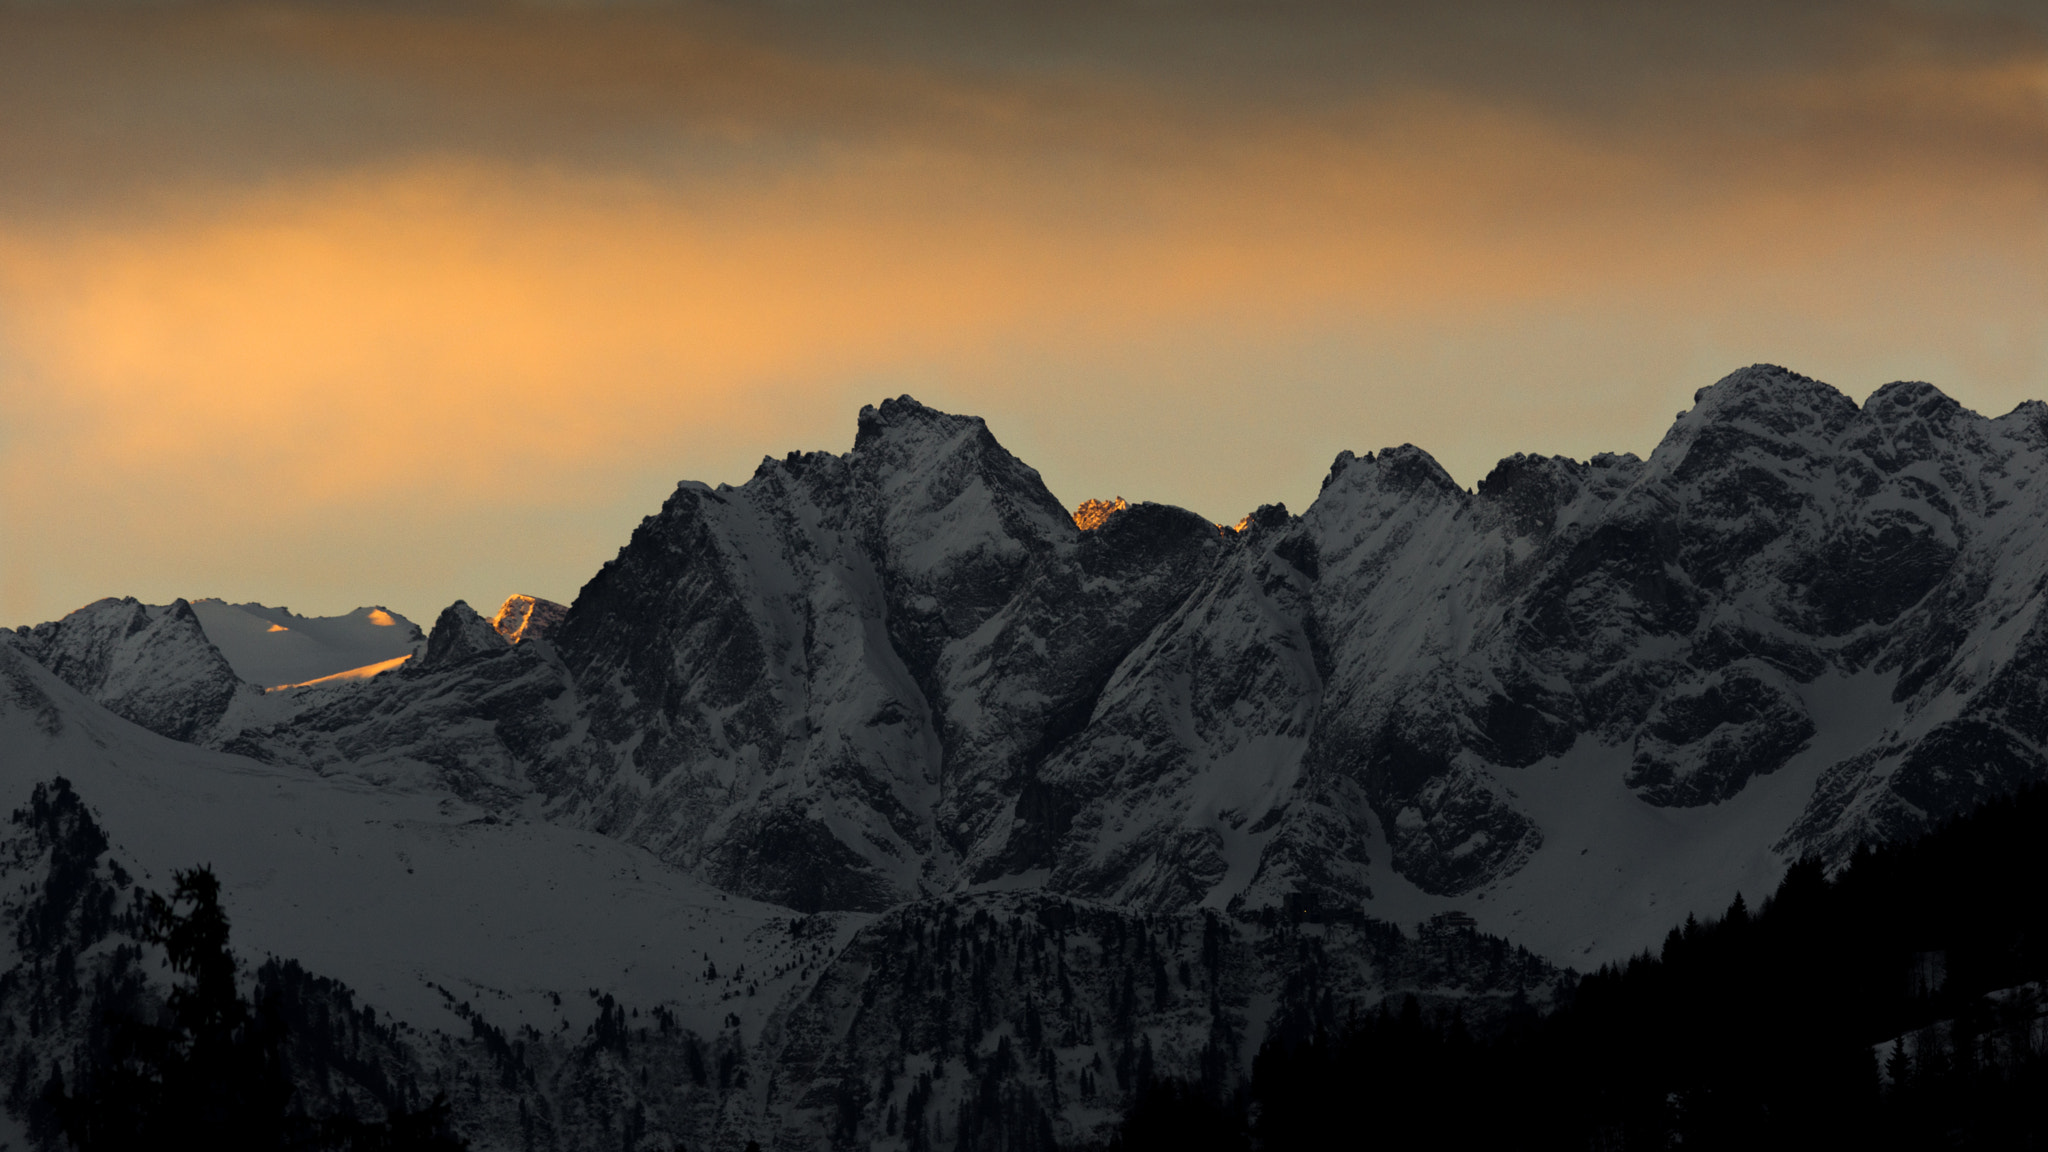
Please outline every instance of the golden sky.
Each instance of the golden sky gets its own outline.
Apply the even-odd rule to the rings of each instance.
[[[1696,388],[1755,360],[1783,363],[1862,397],[1890,379],[1924,378],[1988,414],[2048,393],[2048,19],[2039,3],[1472,3],[1417,6],[1361,3],[793,3],[0,5],[0,624],[48,620],[101,595],[249,598],[323,614],[379,602],[424,622],[457,596],[483,606],[517,590],[566,601],[680,479],[743,482],[763,454],[850,447],[858,406],[901,393],[979,416],[1067,502],[1112,495],[1177,503],[1224,521],[1271,500],[1305,508],[1335,452],[1415,442],[1470,485],[1505,453],[1647,452]]]

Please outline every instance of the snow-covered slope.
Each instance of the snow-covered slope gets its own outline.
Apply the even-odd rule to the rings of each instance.
[[[381,608],[364,608],[340,617],[304,618],[256,604],[230,605],[215,599],[147,606],[131,598],[107,598],[78,609],[60,620],[16,630],[25,651],[77,689],[117,713],[153,731],[184,741],[218,744],[255,719],[278,713],[255,699],[261,689],[312,682],[336,676],[368,678],[423,649],[425,637],[410,622]]]
[[[366,680],[396,669],[409,661],[413,657],[409,654],[372,664],[335,673],[298,684],[279,685],[268,691],[274,692],[320,686],[342,682]]]
[[[233,605],[211,598],[194,601],[191,606],[208,636],[240,677],[265,688],[302,683],[414,653],[424,638],[414,623],[382,607],[365,607],[336,617],[301,617],[284,608],[273,608],[253,603]]]
[[[790,913],[714,890],[613,839],[547,822],[496,818],[443,792],[382,788],[354,776],[273,767],[155,736],[93,705],[0,639],[0,802],[18,805],[35,783],[65,775],[96,812],[117,857],[149,884],[163,885],[171,870],[210,864],[220,877],[241,949],[295,958],[350,985],[415,1025],[453,1026],[433,985],[490,996],[500,1022],[550,1024],[560,1019],[550,998],[598,986],[642,1004],[665,1002],[710,1033],[725,1013],[718,986],[697,979],[706,951],[723,971],[748,961],[746,939],[764,925],[787,923]]]

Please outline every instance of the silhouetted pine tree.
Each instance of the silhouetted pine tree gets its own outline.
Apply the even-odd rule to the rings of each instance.
[[[1110,1144],[1111,1152],[1247,1152],[1251,1147],[1243,1117],[1241,1100],[1222,1105],[1208,1097],[1199,1087],[1160,1080],[1140,1089],[1131,1109]]]

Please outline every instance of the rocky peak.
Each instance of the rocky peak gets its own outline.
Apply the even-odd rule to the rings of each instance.
[[[1109,500],[1091,499],[1083,501],[1073,513],[1074,522],[1081,531],[1091,531],[1103,526],[1113,514],[1123,511],[1130,506],[1121,495]]]
[[[567,606],[525,594],[514,594],[506,599],[488,623],[511,645],[516,645],[526,640],[542,638],[567,615]]]
[[[1461,498],[1467,494],[1428,452],[1410,443],[1359,456],[1347,451],[1339,453],[1323,483],[1323,492],[1328,494],[1333,487],[1356,492],[1371,491],[1397,497],[1427,495]]]
[[[1186,561],[1217,541],[1216,525],[1197,514],[1177,507],[1146,502],[1128,506],[1095,529],[1088,530],[1078,555],[1082,570],[1090,575],[1114,574],[1133,579],[1161,563]]]
[[[1633,453],[1603,453],[1596,454],[1589,460],[1585,480],[1590,487],[1604,497],[1610,497],[1640,479],[1645,467],[1645,461]]]
[[[507,650],[510,646],[508,639],[464,601],[458,600],[442,611],[429,634],[423,664],[428,667],[453,664],[480,654]]]
[[[1831,386],[1774,365],[1760,364],[1732,373],[1713,385],[1696,391],[1694,408],[1682,414],[1651,456],[1651,471],[1683,483],[1761,468],[1782,473],[1800,468],[1803,463],[1828,455],[1832,443],[1860,414],[1854,401]]]
[[[20,629],[28,649],[44,665],[74,687],[89,694],[107,672],[115,647],[129,636],[147,627],[150,618],[147,607],[133,597],[118,598],[108,597],[79,608],[59,620]]]
[[[2048,445],[2048,404],[2038,400],[2028,400],[2020,403],[2011,411],[1991,423],[2007,431],[2006,435],[2014,437],[2037,449]]]
[[[855,447],[847,461],[868,547],[884,579],[890,601],[889,626],[896,647],[927,690],[937,690],[931,678],[941,649],[949,642],[970,635],[1018,596],[1034,563],[1079,543],[1081,534],[1072,517],[1045,486],[1039,474],[1000,445],[981,419],[936,412],[905,396],[862,411]]]
[[[947,557],[994,543],[1002,551],[1075,539],[1072,518],[1045,486],[1038,473],[1004,449],[980,418],[942,413],[905,396],[861,409],[850,465],[872,500],[884,548],[902,555],[909,544],[924,557],[914,567],[943,566]]]
[[[1418,525],[1440,516],[1462,516],[1470,498],[1429,454],[1409,444],[1357,457],[1346,451],[1338,456],[1323,487],[1301,518],[1327,560],[1350,553],[1358,563],[1397,544]]]
[[[1783,435],[1817,432],[1829,439],[1855,418],[1858,408],[1854,401],[1833,386],[1773,364],[1758,364],[1736,371],[1695,392],[1694,420],[1722,423],[1749,421]]]
[[[876,405],[865,405],[858,414],[854,451],[874,449],[890,439],[900,443],[933,442],[951,440],[963,434],[986,431],[985,422],[979,417],[952,414],[928,407],[905,393]]]
[[[1464,491],[1428,452],[1411,444],[1405,444],[1384,450],[1379,454],[1379,462],[1387,487],[1409,491],[1430,488],[1452,496],[1464,496]]]
[[[614,559],[605,562],[577,594],[575,608],[550,637],[570,669],[580,677],[594,667],[600,679],[626,665],[652,674],[667,664],[657,651],[666,639],[667,614],[691,602],[677,593],[682,582],[696,567],[718,564],[722,547],[705,511],[731,505],[731,498],[698,482],[682,482],[655,513],[643,519]],[[658,690],[658,681],[637,685],[639,691]]]
[[[1554,529],[1559,511],[1580,494],[1589,467],[1565,458],[1518,454],[1501,460],[1477,486],[1479,500],[1499,510],[1509,527],[1520,536],[1546,536]]]
[[[1882,474],[1894,474],[1918,462],[1936,459],[1947,454],[1953,442],[1974,415],[1929,383],[1895,382],[1882,387],[1867,400],[1855,429],[1845,439],[1844,446],[1865,456]]]
[[[1865,415],[1885,423],[1898,423],[1907,420],[1950,421],[1968,413],[1961,405],[1930,383],[1915,381],[1898,381],[1884,385],[1869,397],[1863,407]]]
[[[1816,531],[1833,512],[1839,488],[1839,439],[1859,418],[1859,409],[1847,396],[1825,384],[1772,365],[1756,365],[1731,374],[1695,394],[1696,406],[1680,416],[1648,460],[1641,481],[1619,509],[1622,520],[1634,526],[1664,525],[1679,568],[1701,587],[1716,588],[1775,582],[1797,549],[1795,542]]]
[[[1267,533],[1287,528],[1294,520],[1284,503],[1274,503],[1261,506],[1242,518],[1236,527],[1236,532],[1241,536]]]

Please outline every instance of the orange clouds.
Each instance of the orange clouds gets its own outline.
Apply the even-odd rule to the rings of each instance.
[[[486,602],[516,589],[564,600],[676,478],[740,481],[763,452],[848,445],[854,407],[898,391],[982,415],[1063,494],[1179,500],[1221,520],[1271,498],[1303,504],[1336,449],[1422,442],[1469,482],[1507,450],[1646,449],[1692,389],[1741,362],[1778,358],[1862,392],[1892,375],[1923,374],[1986,408],[2042,392],[2048,355],[2048,216],[2043,55],[1942,49],[1881,69],[1890,47],[1818,70],[1765,69],[1712,96],[1696,60],[1626,80],[1637,100],[1579,109],[1569,89],[1461,67],[1434,78],[1392,67],[1360,79],[1282,35],[1250,63],[1223,37],[1175,31],[1129,61],[1066,51],[1032,30],[835,39],[717,11],[291,10],[235,8],[21,17],[1,42],[0,159],[0,612],[38,620],[102,593],[249,596],[332,612],[379,600],[421,618],[459,595]],[[76,77],[7,53],[33,50],[79,65]]]

